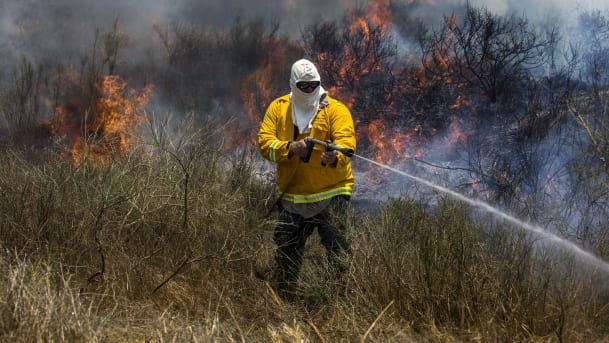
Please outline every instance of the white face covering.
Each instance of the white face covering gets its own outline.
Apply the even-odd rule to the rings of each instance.
[[[292,107],[292,119],[294,123],[299,129],[300,134],[310,131],[311,123],[318,111],[321,96],[327,92],[321,85],[315,88],[312,93],[307,93],[297,88],[295,83],[302,81],[321,81],[320,76],[314,64],[306,59],[301,59],[294,63],[291,70],[290,85],[291,91],[290,96]]]

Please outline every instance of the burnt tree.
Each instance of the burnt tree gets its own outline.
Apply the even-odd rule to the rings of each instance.
[[[378,110],[384,108],[386,103],[389,99],[394,83],[394,79],[391,73],[397,51],[397,47],[394,41],[389,28],[368,18],[360,17],[357,21],[347,18],[342,22],[319,22],[309,26],[304,30],[303,39],[306,53],[310,55],[313,62],[319,66],[321,76],[325,88],[334,88],[343,101],[353,105],[352,110],[372,116],[377,117],[381,114]]]
[[[505,18],[493,14],[485,8],[475,8],[468,5],[462,23],[457,23],[456,15],[446,16],[442,28],[438,31],[427,34],[419,39],[423,54],[422,61],[428,72],[443,75],[456,81],[477,85],[488,98],[491,103],[495,103],[500,95],[530,76],[531,71],[545,63],[547,57],[546,50],[558,40],[555,34],[542,35],[530,27],[526,19],[514,16]]]
[[[354,17],[346,16],[344,21],[334,21],[318,22],[307,27],[303,35],[303,39],[305,50],[311,60],[318,66],[324,88],[328,89],[331,95],[336,97],[349,106],[354,116],[363,129],[358,131],[359,149],[368,153],[374,153],[375,145],[366,134],[372,122],[380,119],[399,130],[399,125],[395,125],[399,118],[399,114],[393,111],[391,106],[397,83],[397,79],[393,73],[397,52],[397,46],[388,27],[366,16]]]
[[[579,17],[580,31],[576,46],[580,58],[577,65],[581,83],[565,102],[569,117],[574,123],[570,137],[573,157],[568,164],[569,175],[572,184],[568,195],[572,201],[567,211],[577,220],[574,224],[576,236],[585,244],[591,244],[595,250],[604,255],[609,251],[609,233],[606,229],[609,215],[609,57],[609,12],[605,13],[594,11],[584,13]]]
[[[609,18],[598,11],[582,13],[579,18],[579,24],[582,32],[578,47],[583,51],[582,56],[582,70],[583,78],[590,86],[596,95],[595,99],[596,111],[602,110],[602,102],[598,94],[603,91],[607,90],[609,83]]]

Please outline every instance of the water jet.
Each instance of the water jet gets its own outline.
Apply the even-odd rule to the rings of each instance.
[[[609,263],[601,259],[590,252],[583,249],[574,243],[545,230],[541,227],[521,220],[482,201],[470,198],[464,195],[421,178],[354,153],[353,156],[375,165],[406,177],[414,181],[446,194],[455,199],[461,201],[497,216],[513,224],[523,228],[530,232],[537,234],[553,243],[565,248],[574,253],[587,262],[609,275]]]

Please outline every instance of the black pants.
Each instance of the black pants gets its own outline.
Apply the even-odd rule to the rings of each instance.
[[[280,207],[279,223],[274,232],[274,240],[277,246],[276,260],[278,271],[277,280],[282,287],[293,287],[301,269],[304,247],[307,239],[313,232],[316,226],[322,243],[326,249],[330,264],[339,273],[343,272],[344,268],[338,259],[341,255],[350,253],[348,243],[345,237],[345,226],[343,220],[349,207],[349,196],[338,196],[333,198],[328,206],[316,216],[306,219],[299,215],[288,212]]]

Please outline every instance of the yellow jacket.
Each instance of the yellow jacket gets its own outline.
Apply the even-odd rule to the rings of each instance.
[[[283,195],[282,199],[295,203],[310,203],[324,200],[339,195],[351,195],[354,182],[351,166],[350,158],[338,152],[338,162],[333,166],[321,166],[321,155],[324,151],[324,147],[316,144],[308,163],[302,162],[298,156],[292,156],[288,158],[288,143],[309,136],[324,141],[330,141],[335,144],[355,151],[356,143],[354,126],[350,111],[343,103],[326,95],[321,102],[322,106],[312,122],[312,127],[309,133],[299,134],[295,129],[291,115],[290,98],[288,94],[274,100],[269,106],[266,112],[258,134],[259,151],[263,157],[277,164],[278,186]]]

